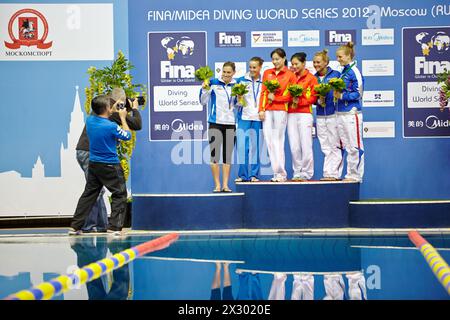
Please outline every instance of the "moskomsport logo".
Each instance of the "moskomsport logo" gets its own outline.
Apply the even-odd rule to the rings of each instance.
[[[49,49],[52,45],[52,41],[46,42],[49,30],[49,25],[44,15],[39,11],[32,9],[21,9],[13,14],[10,19],[8,25],[8,33],[12,42],[4,41],[4,45],[9,49],[16,50],[23,46],[33,47],[34,46],[40,49]]]
[[[307,47],[320,46],[320,31],[318,30],[289,30],[288,33],[288,47]]]
[[[203,131],[203,124],[200,122],[194,122],[196,123],[190,122],[186,123],[181,119],[174,119],[171,124],[172,131],[178,133],[182,132],[183,131]]]
[[[283,32],[281,31],[252,31],[251,34],[251,47],[283,47]]]
[[[332,46],[340,46],[345,44],[350,41],[356,44],[356,30],[326,30],[325,33],[325,45]]]
[[[450,126],[450,120],[443,120],[434,115],[431,115],[426,118],[425,124],[428,129],[433,130],[439,128],[449,128]]]
[[[244,32],[228,32],[223,31],[219,32],[215,32],[215,47],[220,47],[225,48],[230,47],[234,48],[239,47],[246,47],[246,33]]]
[[[362,45],[393,45],[394,43],[394,29],[363,29],[362,32]]]

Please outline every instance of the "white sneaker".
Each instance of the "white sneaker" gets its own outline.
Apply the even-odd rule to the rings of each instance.
[[[107,229],[107,234],[112,236],[119,237],[123,235],[122,231],[108,230]]]
[[[279,182],[279,179],[275,177],[273,177],[272,179],[271,177],[271,182]]]
[[[251,182],[258,182],[261,180],[257,179],[259,178],[253,177],[251,178]]]
[[[296,176],[295,175],[292,179],[292,181],[300,182],[305,180],[300,177]]]
[[[243,182],[243,179],[239,177],[235,179],[234,182]]]
[[[82,230],[75,230],[74,228],[70,228],[68,232],[68,235],[71,236],[75,236],[83,234]]]

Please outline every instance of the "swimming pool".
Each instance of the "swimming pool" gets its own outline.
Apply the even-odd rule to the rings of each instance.
[[[265,300],[269,298],[285,300],[298,299],[370,299],[405,300],[425,299],[446,300],[449,296],[433,274],[423,257],[404,233],[383,235],[365,234],[336,234],[297,232],[228,232],[220,233],[181,234],[179,240],[166,249],[148,254],[109,274],[54,298],[58,300],[115,299],[156,300],[205,300],[221,298],[245,300],[250,299]],[[39,230],[31,235],[30,231],[0,232],[0,298],[50,279],[157,237],[157,234],[132,232],[125,237],[119,238],[108,237],[104,235],[66,236],[63,229]],[[445,233],[424,235],[446,261],[450,261],[450,235]]]

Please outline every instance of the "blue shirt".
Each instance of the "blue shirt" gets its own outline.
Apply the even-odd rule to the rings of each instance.
[[[90,161],[97,162],[115,164],[120,163],[117,153],[117,139],[124,140],[130,140],[132,136],[130,132],[121,128],[120,126],[106,118],[98,117],[100,116],[90,115],[86,121],[86,128],[90,143]]]

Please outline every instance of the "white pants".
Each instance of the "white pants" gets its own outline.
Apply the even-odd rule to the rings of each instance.
[[[311,179],[314,173],[313,148],[312,128],[313,124],[313,116],[309,113],[288,113],[288,134],[289,142],[292,158],[294,177],[298,177],[307,180]]]
[[[364,170],[364,148],[362,136],[363,130],[363,118],[362,113],[338,113],[337,118],[339,136],[347,153],[347,172],[344,178],[350,178],[358,181],[362,181]]]
[[[314,300],[314,277],[313,275],[301,274],[294,274],[294,279],[292,291],[291,300]]]
[[[285,300],[285,283],[287,276],[286,274],[282,273],[275,273],[274,276],[271,287],[269,295],[268,300]]]
[[[347,274],[346,276],[348,280],[349,286],[348,295],[349,293],[349,299],[352,300],[367,300],[367,293],[366,289],[365,278],[362,272],[356,272],[358,273]]]
[[[283,111],[265,111],[265,119],[263,123],[263,131],[266,144],[267,144],[268,152],[274,177],[280,179],[285,180],[287,176],[287,173],[285,169],[285,154],[284,150],[285,138],[285,134],[287,122],[287,112]]]
[[[323,300],[342,300],[344,299],[345,289],[345,285],[341,274],[334,274],[332,275],[324,275],[324,284],[326,295]]]
[[[317,134],[324,157],[323,172],[323,177],[326,177],[340,179],[342,175],[343,165],[342,151],[338,131],[336,115],[331,115],[329,116],[317,116],[316,126],[317,124]]]

